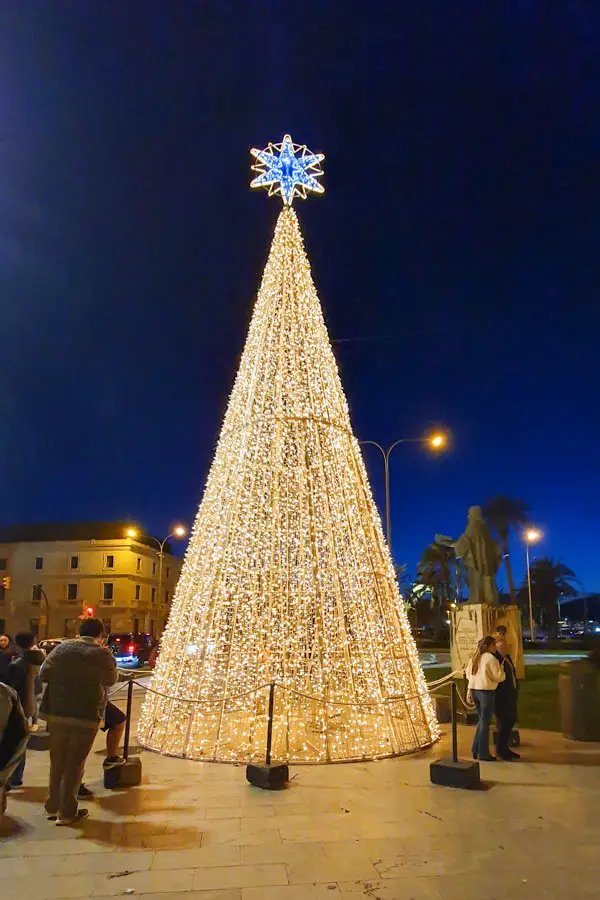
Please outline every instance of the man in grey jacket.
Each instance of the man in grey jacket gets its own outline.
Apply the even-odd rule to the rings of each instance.
[[[40,670],[40,680],[47,685],[39,715],[47,720],[50,737],[50,781],[49,796],[45,806],[48,817],[59,825],[71,825],[88,816],[87,809],[78,809],[77,793],[82,779],[86,759],[91,749],[104,713],[108,688],[117,681],[117,672],[115,660],[111,652],[100,644],[104,627],[99,620],[90,618],[81,622],[79,639],[62,642],[48,657]]]

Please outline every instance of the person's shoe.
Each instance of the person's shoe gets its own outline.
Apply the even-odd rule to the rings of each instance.
[[[120,756],[115,756],[113,757],[107,757],[103,762],[103,768],[108,769],[122,765],[125,763],[125,759]]]
[[[11,789],[21,787],[23,786],[23,781],[18,781],[20,782],[13,782],[9,783],[8,788]]]
[[[52,822],[56,822],[58,818],[57,814],[47,814],[46,816],[47,820]]]
[[[512,759],[521,759],[521,755],[513,750],[509,750],[509,758]]]
[[[87,818],[89,814],[88,809],[79,809],[75,817],[71,818],[57,818],[56,823],[57,826],[68,826],[73,825]]]
[[[479,758],[481,762],[482,761],[496,761],[496,757],[489,755],[491,756],[481,757]]]
[[[473,760],[477,760],[478,758],[478,754],[476,752],[472,752],[472,756]]]
[[[512,756],[506,754],[498,753],[496,757],[500,759],[503,761],[512,761]]]
[[[78,798],[88,798],[94,796],[93,792],[82,783],[79,788],[78,793]]]

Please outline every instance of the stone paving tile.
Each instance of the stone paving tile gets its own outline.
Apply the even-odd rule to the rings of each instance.
[[[256,865],[245,865],[216,868],[207,868],[196,872],[193,885],[194,890],[204,890],[229,887],[255,887],[284,885],[288,884],[287,874],[284,866],[280,864],[258,864]]]
[[[213,847],[202,847],[198,849],[168,850],[156,851],[151,869],[201,868],[216,866],[234,866],[242,863],[240,846],[222,845]]]
[[[257,888],[243,888],[242,893],[242,900],[340,900],[341,896],[339,889],[336,883],[309,885],[290,885],[277,887]],[[365,895],[368,900],[375,900],[374,896]]]
[[[232,888],[219,890],[197,891],[194,890],[190,891],[170,893],[166,895],[164,893],[142,894],[131,895],[137,900],[242,900],[242,893],[241,889]],[[107,900],[107,896],[94,898],[94,900]]]
[[[264,818],[275,817],[275,811],[271,805],[261,804],[254,807],[250,806],[208,807],[206,813],[206,819],[244,818]]]
[[[134,894],[152,893],[161,894],[190,891],[192,887],[196,870],[190,869],[174,869],[166,871],[151,871],[139,872],[126,876],[117,878],[97,877],[90,896],[116,896],[125,895],[132,889]]]

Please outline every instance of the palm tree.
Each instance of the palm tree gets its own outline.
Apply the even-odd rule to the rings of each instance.
[[[512,531],[516,531],[529,522],[529,515],[530,507],[523,501],[519,499],[498,495],[486,502],[483,506],[484,517],[490,529],[500,542],[504,558],[511,602],[516,603],[516,593],[509,553],[509,540]]]
[[[554,638],[557,634],[559,602],[561,596],[575,596],[578,592],[572,582],[576,580],[574,572],[561,562],[546,557],[535,561],[530,569],[532,602],[535,620],[547,627],[549,635]],[[519,591],[519,600],[524,609],[528,606],[528,586],[526,578]]]
[[[417,589],[415,593],[417,597],[422,596],[423,588],[431,594],[430,607],[434,614],[434,629],[436,638],[440,637],[443,627],[447,607],[451,597],[454,565],[456,558],[453,548],[437,543],[431,543],[423,552],[417,567]],[[417,590],[419,585],[422,591]]]

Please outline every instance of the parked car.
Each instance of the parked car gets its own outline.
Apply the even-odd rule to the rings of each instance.
[[[108,646],[115,657],[118,666],[128,668],[135,668],[139,666],[147,665],[155,642],[150,634],[122,633],[111,633],[108,638]]]
[[[37,646],[46,653],[47,657],[58,645],[62,643],[65,639],[61,638],[55,638],[51,639],[47,638],[42,640],[37,643]]]

